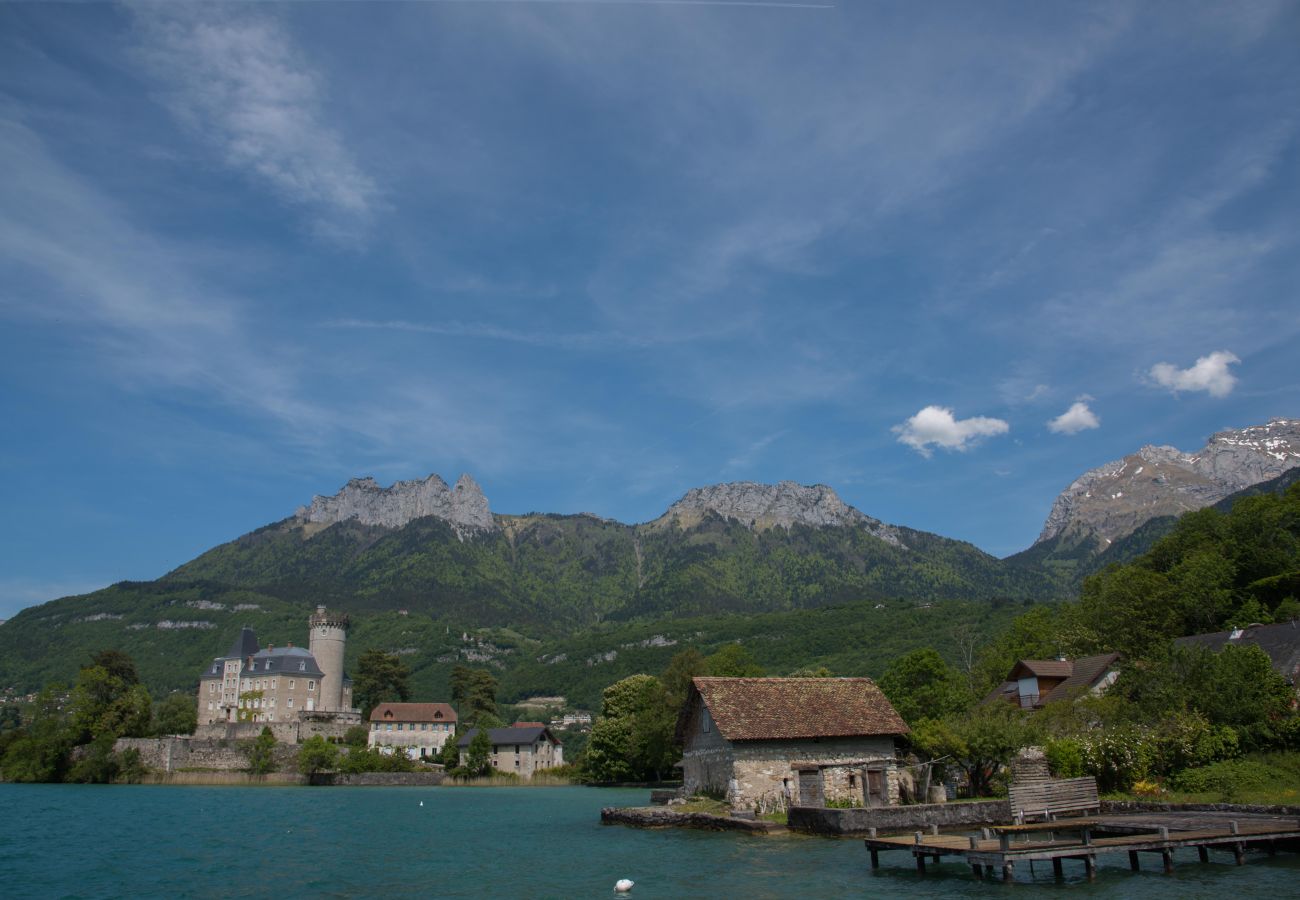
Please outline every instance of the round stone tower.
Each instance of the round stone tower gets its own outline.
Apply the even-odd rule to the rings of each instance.
[[[342,691],[346,637],[349,620],[346,615],[328,612],[322,604],[310,618],[309,649],[323,673],[319,698],[319,708],[326,711],[334,711],[342,708]]]

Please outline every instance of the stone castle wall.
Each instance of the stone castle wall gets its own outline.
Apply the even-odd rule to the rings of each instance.
[[[205,769],[221,771],[243,771],[249,766],[244,742],[229,740],[208,740],[196,738],[171,737],[167,738],[122,738],[115,743],[114,749],[118,754],[128,749],[137,749],[145,766],[158,771],[173,772],[189,769]],[[298,748],[291,744],[277,743],[273,758],[277,768],[292,767]]]

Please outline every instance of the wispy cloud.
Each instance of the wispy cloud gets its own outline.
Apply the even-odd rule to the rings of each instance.
[[[307,211],[316,232],[338,241],[350,241],[366,226],[382,203],[376,181],[359,166],[338,131],[327,122],[324,76],[310,64],[281,23],[271,15],[216,4],[133,5],[143,39],[140,55],[159,82],[158,93],[178,119],[215,150],[228,165],[267,186],[288,203]]]
[[[13,577],[0,579],[0,619],[10,617],[25,608],[63,597],[84,594],[105,587],[113,580],[110,575],[99,578],[85,578],[44,580],[35,578]]]
[[[924,408],[903,423],[892,428],[899,442],[908,445],[927,458],[932,454],[931,446],[935,446],[950,450],[964,452],[986,437],[1006,434],[1011,428],[1005,420],[987,417],[955,418],[952,409],[932,405]]]
[[[1169,362],[1161,362],[1152,367],[1149,374],[1156,384],[1167,388],[1174,392],[1205,392],[1215,397],[1224,397],[1231,393],[1237,382],[1236,376],[1230,371],[1229,367],[1240,362],[1239,358],[1227,351],[1216,351],[1198,359],[1193,366],[1182,370]]]
[[[777,432],[769,434],[752,442],[739,453],[733,456],[726,461],[722,468],[724,474],[734,473],[748,469],[767,448],[787,434],[789,430],[783,429]]]
[[[1100,418],[1090,409],[1089,402],[1092,398],[1084,396],[1078,399],[1064,412],[1047,423],[1048,430],[1058,434],[1073,435],[1085,430],[1100,428]]]
[[[568,350],[599,350],[632,347],[650,347],[664,344],[689,342],[698,336],[681,332],[673,334],[638,336],[612,331],[574,332],[570,333],[513,329],[483,323],[461,322],[432,323],[395,320],[335,319],[321,322],[319,327],[342,330],[387,331],[489,340]]]

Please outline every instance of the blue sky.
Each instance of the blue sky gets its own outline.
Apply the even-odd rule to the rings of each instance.
[[[358,474],[391,480],[472,472],[498,512],[593,512],[627,521],[648,521],[692,486],[735,480],[825,482],[865,513],[1009,554],[1033,542],[1055,495],[1081,472],[1151,442],[1195,449],[1215,430],[1300,414],[1294,349],[1300,325],[1300,7],[1295,3],[911,3],[531,2],[0,5],[0,461],[4,471],[0,613],[125,578],[152,579],[212,546],[276,519]]]

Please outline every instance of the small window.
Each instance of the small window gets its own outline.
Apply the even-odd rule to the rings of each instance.
[[[308,691],[315,691],[315,680],[308,680]]]
[[[287,707],[291,709],[292,707],[293,709],[293,698],[289,698],[287,701]]]
[[[305,661],[300,661],[299,664],[299,671],[305,671],[306,666]]]
[[[707,733],[711,731],[712,727],[712,723],[711,716],[707,707],[702,707],[701,712],[701,731]]]
[[[380,723],[376,722],[375,722],[373,723],[372,724],[372,730],[377,731],[381,730],[380,729]]]
[[[294,679],[290,679],[288,683],[288,689],[293,691],[296,683]]]

